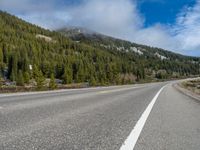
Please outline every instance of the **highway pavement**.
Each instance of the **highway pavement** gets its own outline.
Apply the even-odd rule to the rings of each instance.
[[[157,83],[134,85],[90,88],[84,89],[64,90],[49,92],[40,92],[9,94],[4,94],[0,95],[0,150],[116,150],[123,149],[123,146],[129,144],[127,149],[142,150],[200,150],[200,102],[182,94],[173,87],[171,82],[164,82],[162,83]],[[138,138],[134,137],[132,138],[131,133],[135,133],[134,131],[138,132]],[[143,126],[137,122],[143,121]],[[130,142],[126,142],[128,139]]]

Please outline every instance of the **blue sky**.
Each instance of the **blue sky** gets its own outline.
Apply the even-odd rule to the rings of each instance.
[[[138,5],[139,9],[146,19],[145,25],[148,26],[158,22],[166,24],[174,24],[176,20],[177,14],[185,7],[190,7],[194,6],[196,1],[194,0],[139,0],[139,3],[141,4]]]
[[[31,0],[10,0],[0,0],[0,8],[30,22],[52,30],[67,26],[82,26],[101,33],[139,43],[162,48],[183,54],[196,56],[200,56],[200,0],[41,0],[39,1]]]

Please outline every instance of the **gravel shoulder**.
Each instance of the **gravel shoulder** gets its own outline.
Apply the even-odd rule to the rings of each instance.
[[[181,83],[177,83],[173,84],[173,86],[174,87],[180,92],[192,98],[200,101],[200,95],[196,94],[197,93],[190,91],[192,90],[188,90],[188,89],[183,87]]]

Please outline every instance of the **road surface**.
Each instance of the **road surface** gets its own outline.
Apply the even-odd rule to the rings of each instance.
[[[200,102],[182,94],[172,87],[172,83],[154,83],[152,84],[134,85],[96,88],[69,90],[24,94],[16,94],[0,95],[0,150],[117,150],[127,146],[126,140],[132,141],[128,144],[129,149],[140,150],[200,150]],[[154,98],[155,102],[150,109],[143,126],[139,125],[139,120],[141,120],[144,113],[151,104]],[[131,133],[134,131],[137,123],[141,131],[138,134],[138,138],[132,139]],[[134,146],[132,140],[136,142]],[[162,91],[158,92],[163,87]]]

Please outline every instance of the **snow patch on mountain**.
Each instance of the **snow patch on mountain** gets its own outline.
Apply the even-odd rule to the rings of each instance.
[[[168,58],[162,55],[160,55],[157,51],[154,55],[162,60],[164,60],[168,59]]]

